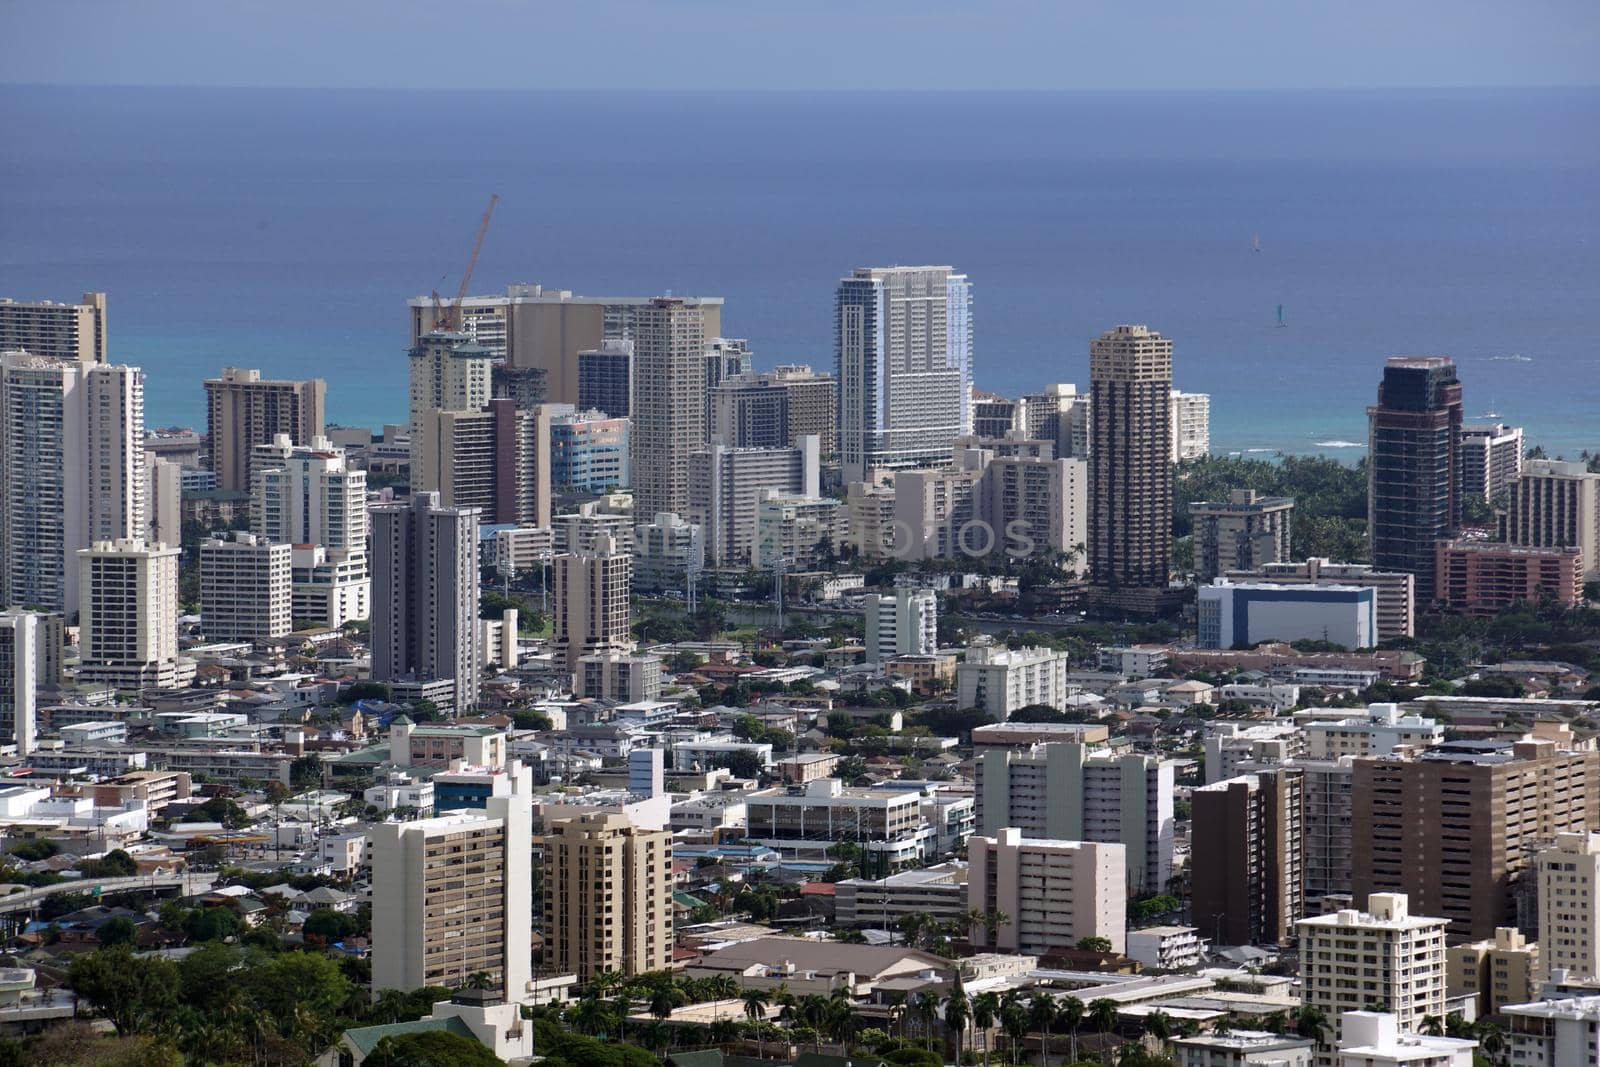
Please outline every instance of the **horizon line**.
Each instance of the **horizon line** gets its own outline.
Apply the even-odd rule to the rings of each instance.
[[[475,93],[584,93],[618,95],[644,92],[660,94],[750,93],[759,94],[820,94],[905,93],[990,95],[1011,94],[1098,94],[1347,93],[1510,92],[1600,91],[1600,80],[1592,83],[1309,86],[1067,87],[944,87],[937,86],[859,87],[794,86],[790,87],[713,86],[664,88],[646,85],[593,87],[581,86],[426,86],[381,85],[339,86],[303,84],[278,85],[203,83],[134,83],[14,82],[0,79],[0,89],[197,90],[315,92]]]

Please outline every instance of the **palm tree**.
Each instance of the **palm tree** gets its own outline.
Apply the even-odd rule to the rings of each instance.
[[[1038,990],[1032,996],[1028,1005],[1029,1026],[1040,1031],[1041,1040],[1041,1067],[1049,1067],[1049,1040],[1050,1030],[1059,1017],[1059,1008],[1054,998],[1048,994]]]
[[[1328,1017],[1322,1010],[1312,1005],[1303,1005],[1296,1014],[1295,1030],[1297,1035],[1303,1038],[1311,1038],[1320,1042],[1328,1025]]]
[[[990,1048],[989,1033],[993,1027],[1000,1009],[1000,1000],[999,995],[991,991],[983,993],[972,999],[972,1021],[975,1032],[982,1032],[984,1039],[984,1067],[989,1067]]]
[[[1068,995],[1058,1003],[1057,1023],[1066,1025],[1070,1035],[1070,1057],[1075,1064],[1078,1060],[1078,1052],[1077,1035],[1084,1019],[1085,1007],[1081,999]]]
[[[1172,1019],[1165,1012],[1158,1010],[1151,1013],[1145,1020],[1145,1028],[1147,1033],[1164,1043],[1169,1039],[1172,1033]]]
[[[604,998],[609,992],[622,984],[624,977],[620,971],[613,969],[607,969],[596,973],[589,982],[588,991],[597,997]]]
[[[650,1024],[645,1028],[642,1038],[642,1043],[647,1047],[653,1050],[659,1050],[665,1047],[669,1042],[671,1030],[665,1024],[659,1020]]]
[[[618,1041],[625,1041],[625,1028],[628,1017],[632,1014],[633,1005],[633,998],[627,988],[619,988],[612,1002],[613,1008],[618,1020]]]
[[[953,1033],[955,1040],[956,1061],[960,1063],[964,1033],[971,1016],[971,1004],[961,984],[958,976],[951,994],[945,1002],[943,1020],[947,1028]]]
[[[1088,1007],[1088,1016],[1102,1035],[1102,1058],[1104,1058],[1104,1039],[1114,1027],[1118,1018],[1118,1008],[1115,1002],[1106,998],[1098,998],[1090,1003]]]
[[[918,947],[924,926],[925,915],[918,912],[911,912],[901,917],[897,925],[904,939],[903,943],[910,947]]]
[[[649,999],[649,1008],[650,1014],[663,1023],[683,1001],[683,993],[676,987],[669,984],[663,984],[653,990]]]
[[[764,1033],[766,1013],[772,1001],[771,994],[765,990],[751,987],[744,990],[742,996],[745,1014],[758,1028],[758,1041],[759,1053],[764,1059]]]
[[[483,971],[477,971],[468,977],[465,984],[466,988],[474,990],[488,990],[494,988],[494,981],[488,973]]]
[[[834,997],[829,1000],[826,1023],[830,1035],[844,1052],[860,1030],[860,1016],[847,993],[844,998]]]
[[[732,1042],[737,1035],[739,1024],[732,1019],[716,1020],[708,1027],[708,1036],[712,1044],[722,1047]]]
[[[917,994],[914,1003],[916,1013],[922,1026],[926,1048],[931,1051],[931,1042],[933,1025],[938,1016],[938,997],[930,991],[924,991]]]
[[[894,1021],[898,1021],[900,1028],[900,1037],[903,1042],[906,1037],[907,994],[902,991],[897,991],[890,994],[887,1002],[890,1009],[891,1021],[891,1028]]]
[[[1026,1009],[1013,990],[1008,992],[1002,1002],[1000,1017],[1001,1024],[1008,1037],[1012,1065],[1018,1064],[1021,1044],[1028,1031],[1028,1018]]]
[[[798,1009],[801,1022],[814,1032],[814,1051],[820,1054],[821,1037],[828,1020],[829,1001],[818,994],[808,994],[801,998]]]
[[[1421,1033],[1430,1036],[1443,1036],[1443,1022],[1439,1016],[1430,1014],[1424,1016],[1419,1027]]]
[[[1000,909],[993,909],[985,913],[984,923],[987,939],[991,945],[995,942],[998,928],[1009,924],[1011,920],[1009,915]]]

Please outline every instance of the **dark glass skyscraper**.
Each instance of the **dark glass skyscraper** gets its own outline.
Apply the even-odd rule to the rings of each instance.
[[[1369,407],[1369,538],[1373,565],[1380,570],[1413,573],[1420,606],[1434,591],[1436,541],[1452,536],[1460,526],[1462,485],[1459,450],[1463,416],[1462,390],[1453,361],[1445,356],[1391,358],[1387,361],[1376,404]]]

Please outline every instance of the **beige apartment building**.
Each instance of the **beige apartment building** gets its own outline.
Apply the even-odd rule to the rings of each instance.
[[[551,974],[575,974],[585,983],[603,971],[613,970],[628,976],[669,968],[672,954],[672,833],[634,826],[624,814],[596,813],[554,822],[543,838],[543,902],[544,964]]]
[[[221,378],[205,380],[211,469],[217,476],[217,489],[228,491],[250,490],[252,483],[252,463],[256,446],[273,444],[279,434],[287,436],[292,444],[304,446],[323,435],[326,383],[321,379],[298,381],[262,379],[259,369],[226,368]]]
[[[21,350],[37,356],[91,364],[107,363],[107,300],[104,292],[86,292],[78,304],[70,304],[47,301],[19,301],[0,297],[0,351]]]
[[[125,690],[177,687],[187,680],[180,677],[178,654],[178,574],[180,549],[131,539],[98,542],[76,553],[79,572],[80,682],[94,682]],[[193,661],[187,661],[189,678],[193,678]]]
[[[1229,572],[1240,570],[1246,571],[1291,559],[1291,528],[1294,500],[1288,497],[1263,497],[1254,490],[1233,490],[1226,501],[1192,502],[1189,509],[1193,520],[1194,562],[1198,578],[1207,581]]]
[[[435,411],[480,411],[486,408],[491,397],[493,356],[490,350],[472,341],[467,335],[458,332],[436,331],[421,336],[409,353],[409,427],[413,488],[417,488],[416,477],[422,465],[417,454],[425,429],[425,424]]]
[[[204,541],[200,547],[200,594],[202,631],[208,640],[258,640],[280,637],[290,632],[293,621],[292,545],[286,542],[271,542],[248,533],[234,532],[230,538]]]
[[[1536,977],[1540,954],[1539,945],[1529,942],[1516,928],[1500,927],[1491,939],[1455,945],[1447,950],[1447,990],[1450,997],[1471,995],[1476,997],[1478,1018],[1500,1014],[1503,1005],[1524,1003],[1537,999]]]
[[[1600,977],[1600,834],[1575,832],[1557,835],[1554,846],[1540,852],[1535,861],[1538,883],[1540,976],[1549,977],[1556,971],[1565,971],[1569,979],[1592,980]]]
[[[531,870],[532,810],[527,796],[490,796],[483,811],[407,822],[381,822],[370,830],[373,883],[372,983],[374,991],[385,989],[413,990],[424,986],[465,987],[474,975],[487,974],[493,988],[512,1001],[523,998],[532,977]]]
[[[630,630],[631,552],[621,548],[608,536],[593,546],[553,557],[554,611],[551,649],[567,670],[575,670],[582,657],[597,653],[632,650],[633,644]]]
[[[1445,918],[1411,915],[1406,894],[1376,893],[1367,898],[1367,911],[1348,909],[1299,921],[1302,1002],[1321,1011],[1328,1021],[1324,1034],[1332,1040],[1319,1043],[1316,1060],[1318,1067],[1330,1067],[1342,1038],[1343,1012],[1378,1010],[1395,1014],[1403,1031],[1418,1032],[1426,1016],[1444,1017],[1446,1001]]]
[[[1532,459],[1519,478],[1512,482],[1505,506],[1500,515],[1501,539],[1515,546],[1542,548],[1575,547],[1580,548],[1582,569],[1589,578],[1600,574],[1600,473],[1590,472],[1584,463]]]
[[[1008,826],[992,837],[968,838],[968,908],[984,914],[1003,913],[1007,921],[996,925],[992,941],[985,925],[975,926],[971,932],[974,946],[1001,952],[1041,955],[1073,949],[1083,938],[1102,937],[1110,942],[1113,952],[1123,953],[1126,943],[1126,894],[1125,848],[1120,844],[1025,838],[1020,829]]]
[[[412,462],[411,483],[413,490],[438,492],[444,506],[479,508],[484,523],[548,528],[551,516],[551,407],[542,404],[530,409],[519,409],[511,398],[491,399],[483,410],[435,410],[424,414],[411,449]]]

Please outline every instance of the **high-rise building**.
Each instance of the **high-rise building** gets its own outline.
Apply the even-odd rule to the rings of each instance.
[[[491,398],[510,400],[518,410],[531,410],[545,402],[544,372],[538,369],[509,367],[503,363],[493,363],[491,370]]]
[[[252,483],[251,464],[256,446],[272,443],[279,434],[287,435],[293,444],[308,445],[324,432],[325,381],[318,379],[299,381],[261,379],[260,370],[229,367],[219,379],[206,379],[210,469],[217,475],[217,489],[227,491],[248,490]]]
[[[176,462],[149,448],[147,443],[145,454],[145,482],[147,523],[145,540],[166,544],[182,544],[182,514],[183,468]]]
[[[964,439],[957,442],[955,464],[959,468],[980,470],[982,476],[974,491],[975,517],[985,523],[993,538],[990,550],[1018,557],[1052,552],[1072,556],[1065,569],[1076,573],[1084,570],[1088,524],[1088,464],[1082,459],[1055,458],[1053,442],[1025,440],[1017,430],[1008,439]],[[976,535],[958,535],[956,547],[964,552],[981,548],[990,535],[987,531]]]
[[[550,420],[550,451],[551,483],[556,488],[592,493],[603,493],[630,483],[629,448],[630,418],[613,417],[598,409],[576,411],[565,405],[551,405],[554,411]]]
[[[636,525],[633,540],[633,587],[641,591],[685,590],[689,573],[703,569],[704,547],[701,526],[689,523],[673,513],[655,515],[654,522]]]
[[[704,353],[704,397],[703,429],[709,442],[712,423],[712,397],[723,382],[753,372],[753,354],[747,339],[708,336]]]
[[[1201,393],[1185,393],[1174,388],[1171,392],[1171,445],[1170,458],[1173,463],[1207,457],[1210,453],[1210,395]]]
[[[366,471],[350,468],[343,451],[321,437],[304,446],[293,445],[285,435],[278,435],[273,442],[255,449],[250,528],[259,539],[296,545],[292,561],[293,617],[315,620],[332,627],[369,617],[371,608],[371,581],[368,566],[369,515],[366,494]]]
[[[839,282],[836,297],[836,372],[839,387],[838,444],[845,481],[876,481],[883,471],[944,464],[951,457],[951,441],[972,431],[971,390],[973,373],[971,287],[967,277],[948,266],[861,268]]]
[[[806,365],[786,365],[761,374],[744,374],[724,379],[710,395],[710,439],[730,447],[790,448],[806,435],[817,435],[822,455],[831,455],[835,449],[836,387],[832,375],[817,375]]]
[[[1500,927],[1491,939],[1454,945],[1447,950],[1447,992],[1450,997],[1475,996],[1479,1019],[1500,1014],[1504,1005],[1525,1003],[1536,998],[1538,991],[1537,978],[1540,950],[1538,943],[1530,943],[1522,933],[1514,928]]]
[[[624,814],[595,813],[554,822],[543,837],[544,871],[543,929],[546,967],[555,974],[576,974],[582,983],[605,971],[616,971],[627,977],[666,969],[671,966],[673,898],[671,832],[634,826]]]
[[[951,559],[964,557],[966,548],[977,554],[1004,531],[989,530],[980,524],[985,454],[965,450],[958,458],[959,464],[944,467],[897,471],[893,473],[892,518],[886,542],[887,553],[899,560]]]
[[[1284,945],[1297,937],[1295,924],[1306,914],[1304,891],[1304,779],[1299,769],[1287,768],[1243,775],[1192,790],[1191,917],[1201,934],[1221,945]]]
[[[1570,609],[1583,603],[1585,561],[1580,547],[1533,547],[1493,542],[1475,536],[1442,540],[1436,543],[1436,574],[1432,602],[1455,612],[1491,617],[1518,602],[1538,602],[1547,599]]]
[[[1511,484],[1500,519],[1501,539],[1513,545],[1528,547],[1576,547],[1580,549],[1584,571],[1591,576],[1600,575],[1600,473],[1591,473],[1583,463],[1542,460],[1531,460],[1525,470]]]
[[[528,795],[487,796],[482,810],[420,820],[379,822],[370,831],[372,878],[372,984],[374,992],[384,989],[410,990],[428,986],[463,988],[478,975],[487,975],[491,988],[510,1001],[523,998],[532,977],[532,895],[531,807]]]
[[[1015,431],[1022,430],[1026,421],[1026,402],[985,393],[975,394],[972,401],[973,419],[972,435],[979,438],[1003,438]]]
[[[1505,1006],[1503,1013],[1509,1018],[1508,1062],[1524,1067],[1561,1067],[1591,1064],[1596,1054],[1596,1031],[1600,1029],[1600,996],[1573,996]]]
[[[1029,706],[1047,706],[1058,709],[1064,708],[1066,699],[1072,692],[1066,679],[1071,666],[1069,653],[1048,648],[1028,647],[1013,649],[987,642],[968,646],[963,661],[956,667],[957,707],[982,709],[992,720],[1005,721],[1015,712]]]
[[[44,301],[29,302],[0,297],[0,351],[20,350],[36,356],[92,364],[107,363],[106,293],[86,292],[78,305]]]
[[[1250,570],[1289,560],[1291,556],[1291,530],[1294,499],[1286,497],[1261,497],[1254,489],[1232,490],[1227,501],[1192,502],[1189,508],[1193,519],[1194,561],[1198,579],[1207,581],[1235,570]]]
[[[888,594],[869,594],[863,602],[867,663],[878,663],[895,656],[928,654],[937,650],[937,596],[932,589],[919,589],[901,586]]]
[[[437,492],[444,506],[478,508],[485,523],[549,526],[551,512],[553,404],[520,409],[509,397],[489,400],[484,410],[436,410],[423,415],[420,436],[412,439],[412,491]]]
[[[417,456],[428,421],[435,411],[477,412],[486,408],[490,399],[493,355],[489,349],[475,343],[463,332],[434,331],[421,336],[409,352],[409,429],[411,442],[413,487],[420,470],[424,469]]]
[[[1369,407],[1368,529],[1373,567],[1387,571],[1403,571],[1415,575],[1419,593],[1430,596],[1435,584],[1435,542],[1454,535],[1460,524],[1462,509],[1460,442],[1462,419],[1462,388],[1453,362],[1448,357],[1392,357],[1387,361],[1376,404]]]
[[[633,646],[630,632],[631,552],[607,536],[592,546],[583,546],[554,558],[554,611],[551,650],[568,671],[575,669],[581,657],[595,653],[630,650]]]
[[[208,641],[259,640],[283,636],[291,631],[293,598],[292,569],[293,545],[271,541],[238,531],[229,538],[202,542],[199,553],[201,628]]]
[[[0,562],[0,605],[26,605],[71,613],[78,609],[80,568],[75,553],[95,542],[143,538],[148,534],[143,423],[143,374],[138,368],[56,359],[10,351],[0,356]]]
[[[578,357],[581,352],[599,350],[605,341],[635,339],[640,315],[647,315],[654,297],[588,297],[535,284],[514,284],[504,296],[468,297],[460,303],[464,330],[513,368],[535,368],[545,371],[545,401],[590,406],[578,397]],[[700,310],[704,321],[704,338],[721,335],[722,297],[681,297],[685,303]],[[435,319],[432,300],[425,296],[409,300],[412,343],[431,330]],[[613,415],[629,414],[602,409]]]
[[[602,341],[598,349],[579,352],[577,358],[577,399],[575,407],[580,410],[599,410],[614,418],[629,418],[633,409],[633,341],[616,338]]]
[[[104,684],[123,690],[178,687],[185,681],[178,662],[178,546],[153,545],[137,538],[97,542],[76,553],[80,572],[79,631],[80,663],[78,681]]]
[[[379,681],[453,681],[452,707],[465,711],[477,704],[482,659],[479,620],[479,511],[474,508],[442,507],[435,492],[414,494],[409,503],[380,505],[371,509],[372,581],[372,679]]]
[[[751,561],[756,570],[769,571],[781,560],[787,569],[794,571],[817,570],[828,565],[834,551],[841,545],[844,533],[842,503],[836,499],[783,494],[771,489],[758,489]]]
[[[1373,588],[1376,592],[1378,638],[1380,642],[1414,635],[1415,576],[1404,572],[1384,572],[1365,564],[1334,563],[1324,558],[1313,557],[1301,562],[1266,563],[1253,570],[1228,571],[1225,576],[1236,581],[1263,581],[1277,585],[1350,586]]]
[[[12,745],[18,757],[26,757],[34,750],[38,726],[38,692],[39,688],[60,683],[61,635],[61,617],[16,609],[0,611],[0,746]]]
[[[1518,478],[1523,466],[1523,429],[1500,424],[1463,424],[1459,448],[1464,494],[1492,503]]]
[[[669,512],[685,515],[690,505],[690,455],[705,446],[706,397],[704,390],[706,322],[703,308],[679,298],[662,297],[639,309],[634,320],[634,407],[631,430],[632,458],[635,508],[642,514]]]
[[[1087,458],[1090,447],[1090,420],[1091,400],[1089,395],[1079,393],[1073,383],[1053,383],[1045,387],[1045,392],[1024,396],[1026,436],[1031,439],[1053,440],[1056,444],[1055,454],[1060,457]]]
[[[895,536],[895,518],[898,496],[894,486],[876,486],[861,482],[851,482],[846,487],[846,542],[853,546],[862,558],[878,559],[896,550],[897,542],[906,540]],[[903,550],[906,546],[902,544],[897,547]]]
[[[1453,938],[1489,939],[1498,926],[1514,926],[1535,932],[1527,906],[1533,886],[1522,884],[1539,846],[1563,832],[1584,833],[1600,828],[1600,753],[1560,751],[1553,742],[1455,741],[1435,746],[1416,755],[1356,759],[1352,787],[1352,890],[1358,899],[1371,892],[1401,892],[1449,922]]]
[[[1171,420],[1172,341],[1142,325],[1121,325],[1090,342],[1091,406],[1089,551],[1091,579],[1109,591],[1165,589],[1170,573],[1172,500]]]
[[[1562,970],[1570,980],[1600,980],[1600,835],[1587,832],[1567,832],[1556,835],[1553,845],[1539,852],[1535,860],[1539,924],[1540,976],[1546,978]]]
[[[1348,909],[1299,921],[1302,1002],[1319,1010],[1327,1022],[1317,1053],[1317,1067],[1331,1067],[1343,1037],[1343,1013],[1376,1009],[1395,1014],[1401,1027],[1416,1034],[1428,1016],[1444,1018],[1446,1001],[1445,919],[1411,914],[1406,893],[1376,893],[1366,896],[1367,911]]]
[[[970,933],[975,948],[1037,956],[1074,949],[1083,938],[1105,938],[1116,953],[1125,951],[1127,883],[1125,867],[1126,848],[1121,844],[1025,837],[1020,829],[1006,826],[993,835],[968,838],[968,909],[1005,918],[995,925],[992,941],[986,923],[975,924]]]
[[[1052,742],[1020,750],[1000,749],[985,752],[978,758],[974,790],[976,799],[976,832],[992,836],[1005,827],[1017,827],[1026,835],[1055,839],[1118,842],[1126,845],[1128,887],[1136,892],[1164,892],[1172,871],[1174,839],[1174,764],[1151,756],[1095,752],[1080,742]]]
[[[820,448],[816,437],[805,437],[799,446],[778,448],[731,448],[715,442],[688,456],[688,509],[681,513],[703,529],[708,564],[714,567],[750,567],[756,545],[756,507],[759,490],[768,489],[790,496],[813,498],[820,496]],[[637,451],[634,460],[636,476],[640,459]]]

